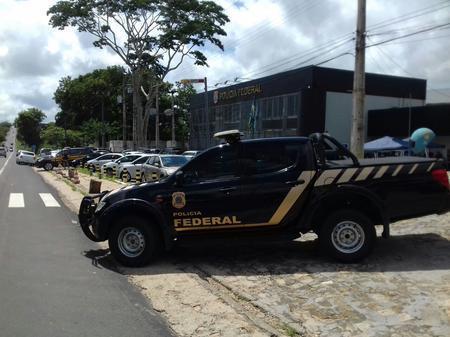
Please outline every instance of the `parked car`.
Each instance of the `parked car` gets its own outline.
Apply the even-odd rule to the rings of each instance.
[[[55,157],[41,158],[36,162],[36,166],[44,168],[46,170],[52,170],[56,166],[60,164],[65,164],[66,160],[68,165],[77,160],[80,160],[93,153],[92,149],[88,147],[81,147],[79,148],[65,148],[57,153]]]
[[[143,155],[141,154],[131,154],[133,155],[128,155],[107,163],[102,166],[103,171],[107,174],[111,176],[113,175],[113,167],[116,166],[116,171],[120,164],[122,164],[129,163],[141,157]]]
[[[124,151],[121,153],[125,156],[130,155],[141,155],[145,153],[141,151],[133,151],[129,150],[131,151]]]
[[[190,160],[201,152],[202,151],[192,150],[188,150],[190,151],[185,151],[181,154]]]
[[[49,148],[42,148],[39,152],[39,157],[42,158],[52,158],[51,151],[53,151]]]
[[[100,167],[107,163],[111,162],[115,160],[123,157],[123,155],[119,153],[108,153],[103,155],[102,155],[94,159],[87,161],[87,165],[90,167],[93,167],[93,171],[97,170],[96,169],[96,166],[99,165]]]
[[[6,148],[4,147],[0,147],[0,156],[2,156],[6,158],[7,156]]]
[[[99,157],[108,153],[110,152],[96,151],[94,152],[93,152],[80,159],[74,160],[71,162],[71,166],[76,167],[83,165],[88,162],[88,161]]]
[[[36,157],[35,153],[21,150],[16,158],[16,163],[19,164],[25,164],[34,165],[36,161]]]
[[[169,147],[164,149],[163,148],[162,154],[181,154],[183,151],[179,148],[173,147]]]
[[[189,160],[188,158],[182,155],[155,155],[148,161],[143,166],[143,181],[149,181],[158,180],[164,177],[168,176],[173,173],[179,168],[188,162]]]
[[[130,180],[135,179],[136,169],[140,168],[141,172],[142,172],[142,165],[146,163],[152,156],[153,155],[142,155],[142,156],[132,162],[126,163],[121,164],[118,169],[117,172],[117,177],[118,177],[122,180],[126,179],[128,181],[132,181]],[[124,172],[125,167],[127,169],[127,173]]]

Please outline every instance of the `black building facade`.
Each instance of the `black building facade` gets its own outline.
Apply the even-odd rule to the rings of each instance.
[[[195,149],[203,149],[216,143],[212,136],[216,132],[232,129],[238,129],[244,133],[246,138],[253,138],[281,136],[309,135],[310,133],[328,131],[344,143],[348,142],[351,122],[351,93],[353,85],[353,72],[349,71],[313,66],[309,66],[222,88],[208,92],[208,114],[206,114],[204,93],[197,94],[192,98],[190,110],[191,118],[190,148]],[[424,104],[426,89],[426,80],[367,73],[366,78],[367,109],[371,109]]]

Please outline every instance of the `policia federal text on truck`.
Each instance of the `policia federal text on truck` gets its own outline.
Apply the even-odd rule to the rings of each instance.
[[[389,237],[389,222],[435,213],[444,213],[450,210],[449,181],[441,161],[425,158],[413,157],[370,159],[359,160],[334,139],[324,134],[315,134],[308,138],[300,137],[240,140],[238,131],[217,134],[227,139],[227,143],[211,148],[200,154],[173,174],[158,182],[133,185],[99,195],[85,197],[80,207],[79,220],[84,233],[93,241],[108,241],[113,256],[124,265],[139,266],[147,264],[159,250],[171,248],[175,239],[179,240],[196,235],[246,234],[251,235],[280,233],[294,239],[310,230],[318,234],[320,246],[327,253],[340,261],[355,262],[367,256],[373,248],[376,237],[375,224],[384,226],[383,237]]]

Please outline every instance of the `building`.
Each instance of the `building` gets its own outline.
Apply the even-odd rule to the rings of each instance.
[[[348,144],[350,140],[352,105],[353,71],[312,66],[301,68],[230,86],[221,88],[208,92],[208,114],[205,114],[205,93],[199,93],[191,99],[191,132],[189,144],[192,149],[203,149],[216,143],[212,136],[216,132],[231,129],[238,129],[244,132],[246,138],[305,135],[315,132],[327,131],[340,141]],[[366,78],[366,122],[368,110],[381,109],[396,107],[421,106],[425,104],[426,88],[426,80],[367,73]]]

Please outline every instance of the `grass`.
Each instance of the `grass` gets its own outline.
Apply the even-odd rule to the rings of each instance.
[[[283,329],[287,336],[292,337],[296,337],[300,336],[299,332],[295,330],[295,329],[290,326],[286,324],[284,324],[282,328]]]

